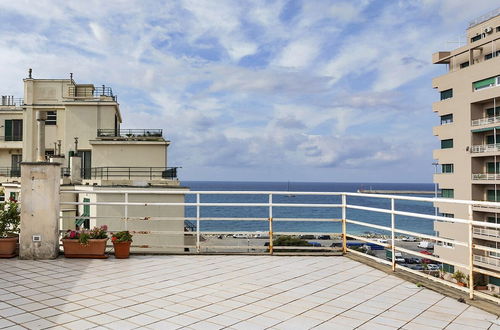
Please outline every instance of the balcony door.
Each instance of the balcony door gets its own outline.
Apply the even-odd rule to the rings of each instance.
[[[13,177],[20,177],[20,171],[21,173],[20,164],[22,160],[22,155],[11,155],[11,167],[10,176]]]
[[[91,151],[89,150],[79,150],[77,153],[77,157],[81,157],[82,164],[81,173],[83,179],[91,179]]]

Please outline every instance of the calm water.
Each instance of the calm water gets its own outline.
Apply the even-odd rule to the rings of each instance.
[[[402,190],[433,191],[434,184],[366,183],[316,183],[294,182],[255,182],[183,181],[182,185],[188,187],[194,191],[288,191],[289,185],[289,191],[332,192],[355,192],[359,189]],[[341,231],[340,223],[316,222],[310,220],[321,218],[341,218],[341,209],[313,207],[308,208],[286,207],[273,207],[273,218],[306,218],[310,221],[275,221],[273,225],[275,232],[300,232],[337,233]],[[243,217],[268,217],[268,207],[201,207],[201,217],[216,217],[220,218]],[[202,221],[200,227],[201,231],[268,231],[268,223],[264,221]],[[201,197],[201,202],[224,203],[240,202],[249,203],[268,203],[268,195],[205,195]],[[433,234],[433,221],[419,218],[396,216],[396,228],[427,234]],[[340,204],[340,196],[303,196],[297,195],[293,197],[276,195],[272,197],[274,203],[290,203]],[[347,218],[390,227],[390,215],[368,211],[347,209]],[[433,215],[435,211],[431,203],[408,201],[396,201],[396,210],[428,214]],[[348,197],[348,204],[352,204],[379,208],[390,209],[390,201],[386,199],[359,197]],[[356,234],[370,233],[390,234],[381,230],[356,225],[348,224],[347,231]],[[186,215],[193,218],[196,214],[195,207],[186,207]],[[187,202],[195,202],[195,196],[187,196]],[[426,195],[422,197],[434,197],[431,195]]]

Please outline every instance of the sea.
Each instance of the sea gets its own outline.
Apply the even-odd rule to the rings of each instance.
[[[273,203],[300,204],[304,203],[313,204],[341,204],[341,196],[313,195],[299,195],[292,192],[355,192],[359,189],[388,190],[434,191],[434,183],[329,183],[307,182],[237,182],[215,181],[182,181],[181,185],[189,188],[193,191],[286,191],[287,195],[273,195]],[[341,219],[341,208],[303,207],[273,207],[273,219],[282,218],[295,218],[308,219],[304,221],[273,221],[273,232],[291,232],[332,234],[341,232],[341,224],[337,222],[314,221],[314,219]],[[200,217],[223,219],[234,218],[268,218],[269,207],[238,207],[208,206],[200,208]],[[269,230],[269,225],[267,221],[246,221],[209,220],[200,222],[200,231],[217,232],[223,231],[236,232],[265,232]],[[226,195],[201,195],[201,203],[268,203],[268,195],[251,194],[247,195],[230,194]],[[426,234],[434,234],[433,225],[433,220],[420,218],[396,215],[395,220],[395,228]],[[355,220],[378,225],[390,227],[391,221],[390,214],[347,208],[347,219]],[[395,210],[432,215],[436,213],[431,202],[395,200]],[[347,196],[347,203],[375,208],[391,209],[390,200],[382,198]],[[347,232],[356,235],[391,235],[388,231],[352,224],[347,224]],[[185,208],[186,217],[196,217],[196,207],[189,206]],[[195,202],[195,195],[188,195],[185,202]],[[410,195],[420,197],[433,197],[433,195]]]

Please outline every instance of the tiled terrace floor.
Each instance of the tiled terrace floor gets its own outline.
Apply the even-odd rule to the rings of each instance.
[[[79,260],[62,258],[52,261],[0,260],[0,328],[55,328],[84,329],[93,328],[130,329],[134,328],[173,329],[185,327],[192,329],[257,329],[261,328],[288,329],[316,328],[321,329],[431,329],[438,328],[461,329],[500,329],[498,317],[389,275],[344,257],[202,256],[135,256],[128,260]]]

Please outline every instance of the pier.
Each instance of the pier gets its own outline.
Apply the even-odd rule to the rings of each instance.
[[[360,193],[381,194],[417,194],[430,195],[434,195],[436,191],[428,191],[408,190],[373,190],[369,189],[369,190],[362,189],[358,189],[357,192]],[[440,195],[440,191],[438,191],[438,195]]]

